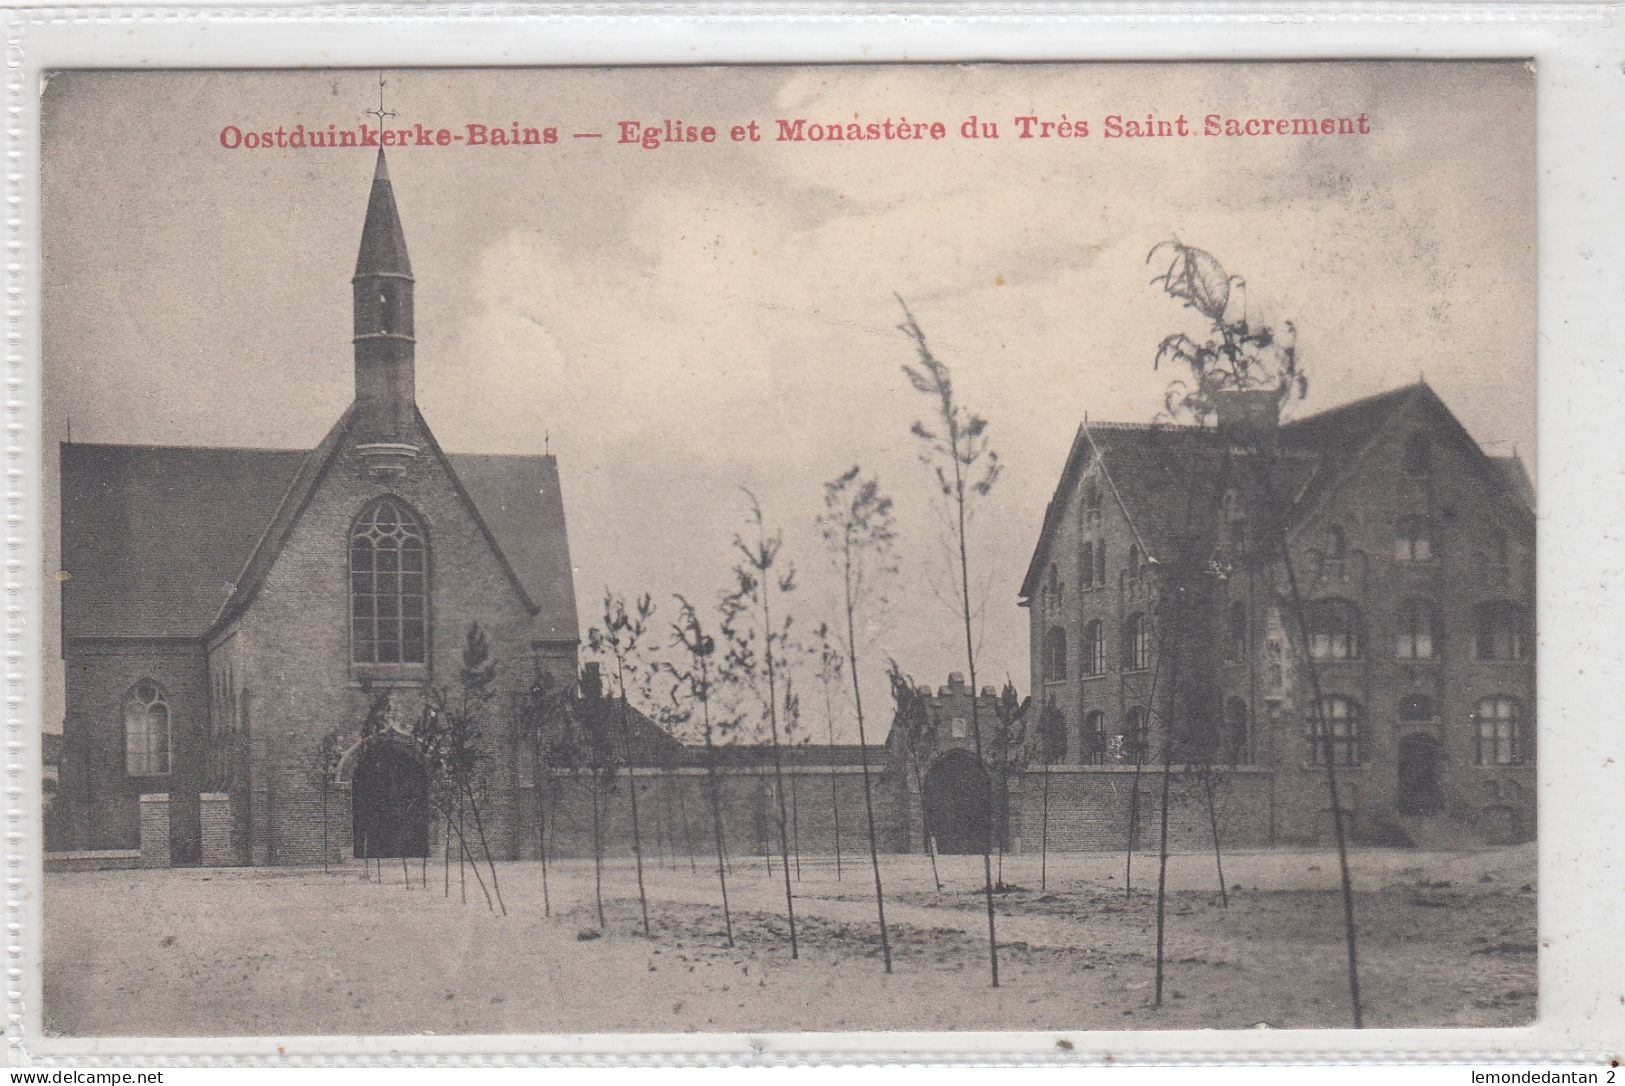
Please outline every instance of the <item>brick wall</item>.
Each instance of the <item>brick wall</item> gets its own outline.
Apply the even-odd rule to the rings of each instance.
[[[142,867],[172,867],[171,814],[170,796],[166,793],[148,793],[139,796],[139,843]]]
[[[205,866],[235,866],[241,862],[234,838],[234,828],[229,794],[225,793],[202,793],[199,798],[199,814],[201,845],[201,863]]]
[[[1137,825],[1137,848],[1156,848],[1160,837],[1161,765],[1146,765],[1137,776],[1132,766],[1053,766],[1048,774],[1048,848],[1055,850],[1122,850],[1128,846],[1131,827]],[[1264,769],[1217,770],[1212,773],[1212,808],[1223,847],[1262,846],[1270,843],[1270,773]],[[1169,846],[1180,851],[1212,847],[1208,786],[1202,775],[1176,766],[1170,782]],[[1021,852],[1039,851],[1044,833],[1045,773],[1040,769],[1026,773],[1012,802],[1012,836],[1018,836]]]
[[[139,846],[139,795],[160,790],[171,796],[172,850],[177,862],[197,862],[199,849],[196,802],[197,738],[207,713],[205,665],[202,645],[193,641],[139,640],[79,640],[68,644],[66,664],[66,711],[59,801],[65,808],[68,849],[131,849]],[[123,701],[133,685],[144,678],[154,681],[163,691],[171,712],[171,772],[156,776],[132,776],[126,770]]]

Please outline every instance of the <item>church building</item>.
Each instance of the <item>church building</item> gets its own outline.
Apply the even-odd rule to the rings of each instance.
[[[466,633],[475,622],[486,632],[504,691],[522,691],[543,671],[568,684],[577,673],[578,625],[558,468],[552,455],[447,454],[437,442],[415,401],[414,276],[383,151],[379,151],[353,277],[354,400],[312,451],[64,443],[61,448],[62,623],[67,695],[59,810],[65,849],[153,851],[165,821],[172,863],[313,863],[362,851],[367,812],[384,810],[384,792],[427,787],[387,728],[364,743],[354,739],[378,692],[390,692],[399,711],[412,714],[429,684],[455,686]],[[486,728],[492,848],[514,850],[518,778],[510,728]],[[324,735],[347,734],[335,768],[325,773],[315,765]]]

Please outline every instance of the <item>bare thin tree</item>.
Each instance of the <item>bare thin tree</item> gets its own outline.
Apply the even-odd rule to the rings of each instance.
[[[680,616],[673,626],[673,645],[682,652],[682,662],[664,665],[674,681],[673,696],[698,705],[705,761],[707,796],[711,810],[721,901],[727,944],[732,947],[734,942],[728,898],[727,877],[728,871],[717,748],[718,733],[722,725],[713,711],[717,664],[717,644],[714,636],[707,631],[695,607],[681,596],[676,596]]]
[[[827,732],[836,878],[841,882],[843,870],[839,792],[834,725],[833,688],[839,684],[843,667],[842,657],[827,623],[821,623],[816,632],[819,643],[819,677],[824,697]]]
[[[734,548],[739,558],[733,570],[734,586],[723,598],[722,630],[729,643],[725,661],[728,674],[741,688],[755,690],[765,711],[772,760],[781,864],[784,886],[791,958],[799,957],[790,867],[789,820],[783,765],[779,695],[780,672],[787,654],[792,621],[784,612],[783,599],[796,588],[794,567],[781,559],[782,535],[768,531],[759,501],[747,490],[748,512],[746,534],[735,535]]]
[[[969,526],[976,504],[990,493],[1000,474],[1001,464],[988,439],[986,419],[965,409],[958,400],[949,368],[932,353],[925,334],[900,297],[905,319],[899,327],[915,346],[917,363],[901,367],[910,384],[930,401],[929,421],[916,421],[910,430],[920,445],[922,460],[931,468],[938,495],[945,505],[951,546],[956,562],[959,617],[963,623],[971,697],[971,727],[977,760],[986,766],[978,702],[976,639],[974,629],[975,609],[970,590]],[[989,936],[989,957],[992,987],[999,987],[998,962],[990,831],[983,839],[984,892]]]
[[[627,682],[629,666],[636,668],[635,655],[654,611],[652,600],[647,593],[638,597],[629,612],[624,598],[613,594],[606,588],[604,599],[603,626],[589,630],[589,645],[595,653],[608,657],[614,663],[619,705],[619,713],[629,795],[634,858],[642,922],[645,935],[650,934],[647,895],[645,885],[639,811],[635,766],[637,754],[633,747],[628,702],[629,698]]]
[[[885,582],[896,570],[894,547],[896,536],[892,499],[884,494],[875,477],[863,477],[860,467],[856,465],[825,485],[825,511],[817,521],[841,583],[845,626],[844,645],[857,719],[867,827],[885,972],[892,972],[891,946],[885,919],[884,896],[880,867],[860,674],[859,620],[869,606],[883,602]]]

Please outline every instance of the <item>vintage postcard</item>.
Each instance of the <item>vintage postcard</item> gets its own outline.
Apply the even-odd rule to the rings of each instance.
[[[1536,659],[1536,69],[1523,59],[1463,61],[50,71],[41,86],[39,143],[44,828],[40,1025],[46,1038],[680,1034],[1524,1027],[1538,1016],[1537,843],[1544,831]]]

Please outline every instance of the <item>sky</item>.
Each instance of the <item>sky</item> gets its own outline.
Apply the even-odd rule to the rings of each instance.
[[[864,702],[885,728],[884,658],[934,686],[966,667],[932,483],[908,430],[930,407],[901,374],[913,350],[897,327],[906,300],[1006,467],[969,529],[980,682],[1029,686],[1026,614],[1017,593],[1066,455],[1081,420],[1150,421],[1172,375],[1151,365],[1160,338],[1196,326],[1152,284],[1147,251],[1170,237],[1206,249],[1247,282],[1249,313],[1294,322],[1311,393],[1288,410],[1301,415],[1425,377],[1490,453],[1535,457],[1534,77],[1523,62],[1305,64],[960,65],[393,71],[382,73],[393,126],[557,126],[552,146],[392,148],[388,163],[415,273],[418,404],[447,451],[558,455],[584,636],[606,589],[654,596],[664,630],[674,592],[713,601],[725,585],[751,489],[800,574],[793,610],[804,630],[837,618],[837,583],[815,528],[825,482],[859,463],[896,501],[898,572],[865,622]],[[351,401],[350,283],[376,151],[224,148],[221,131],[359,125],[378,100],[378,71],[62,72],[45,86],[42,137],[44,551],[48,574],[57,566],[56,446],[73,441],[310,448]],[[1104,118],[1367,116],[1369,136],[1103,139]],[[814,121],[943,120],[944,141],[776,142],[775,118]],[[618,122],[714,124],[720,142],[645,148],[616,143]],[[61,726],[57,600],[46,600],[46,728]],[[1089,122],[1087,139],[1017,139],[1016,115]],[[970,115],[999,124],[999,140],[958,138]],[[734,143],[727,128],[756,120],[764,138]],[[843,699],[836,738],[856,735]]]

